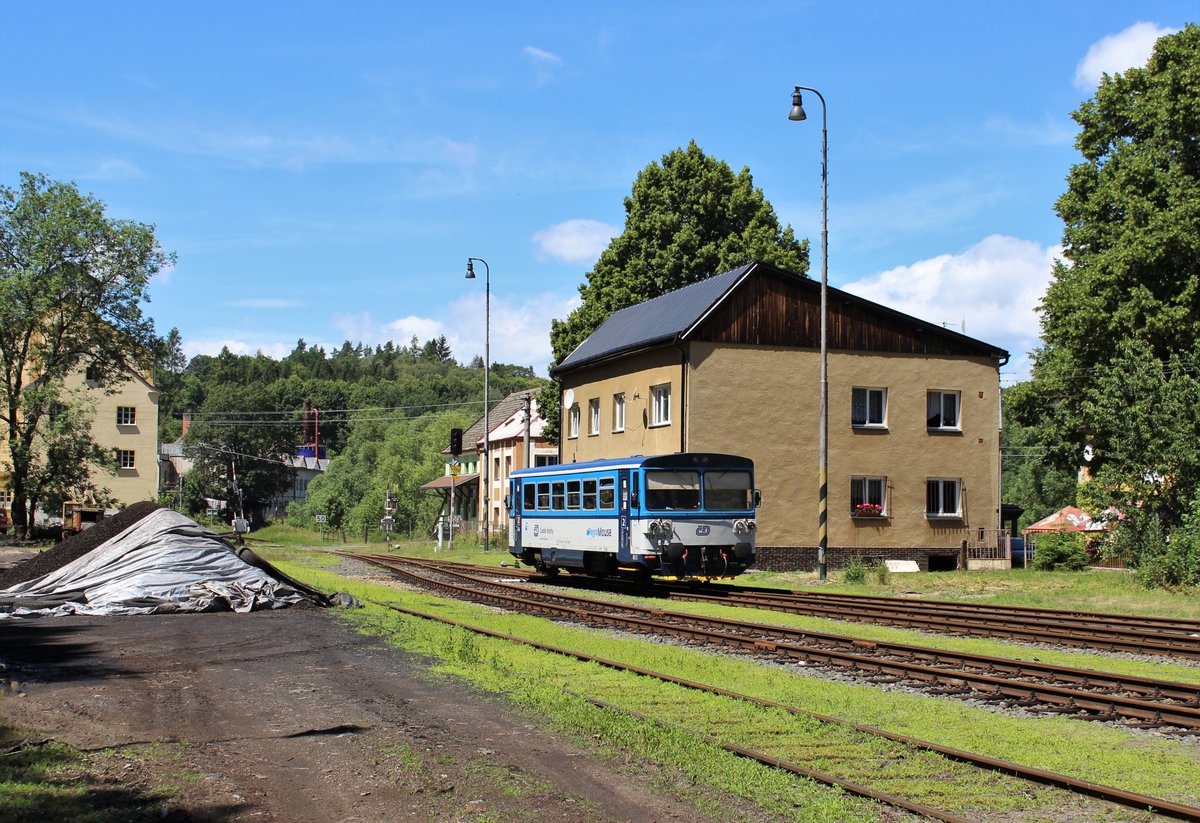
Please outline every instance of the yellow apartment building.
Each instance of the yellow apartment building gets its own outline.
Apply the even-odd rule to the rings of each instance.
[[[814,568],[817,556],[819,477],[820,283],[755,262],[613,314],[553,371],[562,383],[561,461],[565,462],[689,451],[739,454],[752,458],[763,501],[757,517],[760,568]],[[1009,358],[1005,350],[832,288],[828,289],[828,563],[836,568],[854,557],[915,560],[923,569],[958,566],[967,547],[979,558],[996,557],[1000,532],[999,369]]]

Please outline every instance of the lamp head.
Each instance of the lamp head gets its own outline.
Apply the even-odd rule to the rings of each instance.
[[[465,279],[475,279],[475,275],[473,269],[473,263],[472,259],[468,258],[467,269]]]
[[[796,86],[792,96],[792,108],[787,118],[792,121],[802,121],[808,119],[802,105],[802,97],[799,86]]]

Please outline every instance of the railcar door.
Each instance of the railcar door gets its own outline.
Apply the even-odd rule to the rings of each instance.
[[[520,554],[522,547],[522,516],[523,506],[522,483],[521,479],[510,479],[509,501],[510,541],[511,553]]]
[[[636,493],[633,485],[636,480],[636,475],[631,476],[630,469],[620,469],[618,475],[618,559],[628,562],[632,559],[631,550],[631,518],[635,516],[637,506]]]

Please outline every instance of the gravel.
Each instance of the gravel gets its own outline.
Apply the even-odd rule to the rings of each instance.
[[[105,518],[94,525],[67,539],[50,549],[32,556],[0,574],[0,590],[28,581],[57,570],[91,551],[161,507],[156,503],[147,501],[132,504],[114,516]]]

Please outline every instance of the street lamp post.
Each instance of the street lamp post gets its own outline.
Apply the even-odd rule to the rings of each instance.
[[[489,388],[490,356],[490,268],[485,260],[481,258],[468,257],[466,279],[475,279],[473,262],[481,262],[485,267],[485,342],[484,371],[485,407],[484,416],[483,451],[481,456],[483,491],[483,519],[484,551],[490,550],[490,486],[489,465],[490,461]]]
[[[819,577],[822,581],[827,579],[827,563],[826,554],[828,543],[827,527],[828,489],[828,361],[827,328],[828,307],[827,300],[828,275],[827,186],[827,112],[824,97],[815,89],[797,85],[794,90],[789,120],[796,121],[806,120],[807,116],[803,108],[801,91],[809,91],[817,96],[822,105],[822,153],[821,178],[822,182],[821,275],[820,306],[820,391],[819,456],[818,563]]]

